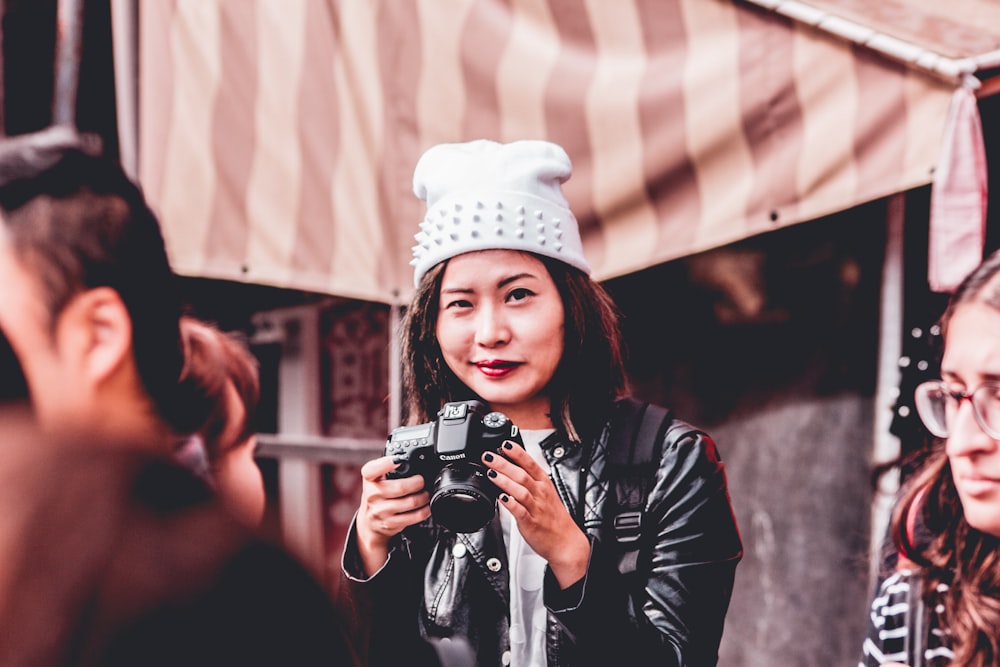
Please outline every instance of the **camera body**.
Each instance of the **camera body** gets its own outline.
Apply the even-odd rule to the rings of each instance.
[[[503,442],[510,441],[524,447],[519,430],[502,412],[491,411],[481,400],[447,402],[438,413],[437,420],[414,426],[396,428],[389,435],[384,454],[393,456],[399,464],[386,478],[402,478],[420,474],[424,479],[425,487],[431,495],[430,508],[435,522],[458,533],[475,532],[487,524],[495,514],[499,489],[486,477],[487,469],[480,461],[486,451],[500,453]]]

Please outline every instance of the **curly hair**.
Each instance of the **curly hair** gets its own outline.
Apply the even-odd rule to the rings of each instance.
[[[938,443],[904,490],[893,512],[890,528],[893,541],[901,554],[923,569],[923,595],[929,600],[943,583],[947,588],[943,595],[945,625],[949,628],[955,658],[952,664],[973,667],[996,666],[1000,661],[1000,538],[973,528],[967,521],[954,483],[950,464],[942,443]],[[943,336],[947,346],[948,325],[957,308],[966,303],[982,303],[1000,311],[1000,250],[993,253],[965,279],[952,296],[940,322]],[[919,543],[912,539],[907,527],[912,517],[917,517],[932,537]]]
[[[181,330],[185,353],[185,364],[180,383],[191,385],[191,390],[204,398],[201,404],[202,411],[197,430],[201,434],[210,464],[214,464],[231,449],[255,433],[255,416],[260,394],[258,361],[243,338],[234,332],[223,331],[213,324],[185,314],[181,319]],[[227,392],[230,386],[235,390],[243,410],[241,414],[230,409]],[[223,439],[228,434],[234,437]]]
[[[552,403],[552,423],[573,440],[580,441],[593,436],[600,427],[613,401],[625,392],[627,384],[624,362],[624,346],[619,327],[620,313],[610,296],[601,285],[581,271],[562,262],[532,254],[543,263],[557,288],[564,307],[564,352],[547,390]],[[447,367],[436,337],[436,328],[442,279],[448,260],[431,268],[422,278],[404,315],[401,327],[402,345],[404,423],[414,424],[432,420],[445,402],[479,398]]]

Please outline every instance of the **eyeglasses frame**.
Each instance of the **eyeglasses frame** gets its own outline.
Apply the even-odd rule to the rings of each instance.
[[[984,433],[995,440],[1000,440],[1000,431],[989,426],[973,398],[975,394],[985,387],[994,387],[1000,394],[1000,380],[989,380],[980,384],[972,390],[965,392],[956,390],[945,381],[940,379],[922,382],[915,388],[914,393],[915,406],[922,423],[936,437],[946,439],[950,436],[951,429],[946,427],[948,432],[940,432],[931,426],[920,410],[921,401],[918,397],[922,392],[926,392],[931,388],[939,389],[942,393],[956,400],[959,407],[963,401],[968,400],[972,408],[973,414],[977,424]]]

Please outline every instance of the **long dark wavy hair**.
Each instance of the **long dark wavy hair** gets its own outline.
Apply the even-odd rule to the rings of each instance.
[[[971,527],[966,520],[943,444],[938,442],[922,467],[907,485],[893,513],[890,528],[894,543],[902,554],[921,567],[924,577],[923,593],[928,600],[941,583],[949,586],[944,594],[944,620],[951,634],[951,643],[955,656],[953,664],[970,667],[991,667],[1000,664],[1000,538]],[[941,319],[942,333],[946,347],[948,336],[948,325],[957,307],[972,302],[984,304],[1000,311],[1000,250],[993,253],[965,279],[953,295]],[[917,514],[932,538],[914,545],[907,531],[908,520]]]
[[[604,288],[581,271],[560,261],[534,255],[543,263],[558,289],[565,311],[563,356],[547,389],[552,407],[551,418],[555,427],[575,441],[585,441],[597,434],[613,402],[627,391],[623,342],[619,328],[620,312]],[[447,366],[435,336],[443,274],[448,260],[435,266],[424,275],[404,316],[401,328],[402,343],[404,423],[415,424],[433,420],[445,402],[478,398]]]

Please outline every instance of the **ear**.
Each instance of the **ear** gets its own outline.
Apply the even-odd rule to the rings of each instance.
[[[82,292],[74,297],[63,311],[58,328],[57,335],[64,350],[73,355],[76,363],[83,374],[91,383],[98,384],[110,377],[132,356],[132,328],[130,315],[118,292],[110,287],[99,287]]]

